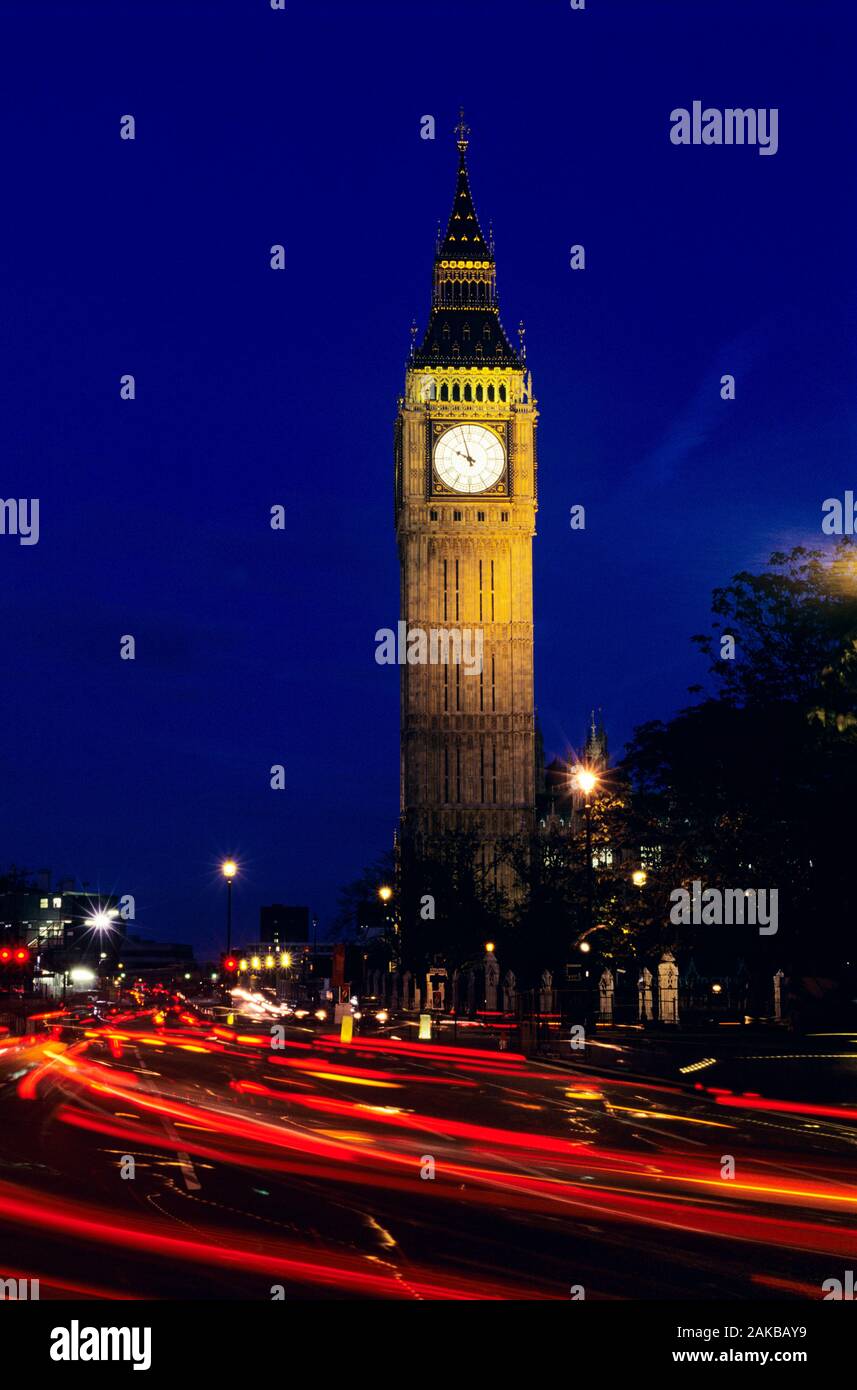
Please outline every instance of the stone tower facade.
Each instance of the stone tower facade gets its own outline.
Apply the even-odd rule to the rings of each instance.
[[[459,175],[446,237],[439,238],[434,267],[432,306],[425,335],[411,353],[395,429],[395,519],[401,570],[400,635],[408,634],[408,656],[401,668],[401,840],[419,856],[437,835],[473,831],[484,863],[490,873],[496,839],[531,829],[535,795],[532,550],[537,503],[536,408],[523,345],[514,349],[500,321],[493,242],[482,233],[471,193],[467,163],[468,132],[462,121],[458,128]]]

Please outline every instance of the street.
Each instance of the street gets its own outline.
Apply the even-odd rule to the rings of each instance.
[[[64,1024],[36,1039],[0,1039],[0,1275],[40,1280],[40,1297],[246,1299],[352,1297],[422,1299],[820,1299],[823,1280],[841,1277],[857,1249],[857,1190],[853,1178],[857,1111],[841,1100],[711,1093],[702,1070],[678,1082],[600,1074],[597,1060],[549,1062],[477,1046],[470,1037],[419,1042],[412,1026],[396,1019],[376,1034],[343,1045],[329,1021],[288,1020],[284,1043],[264,1024],[236,1017],[236,1027],[217,1026],[189,1008],[176,1028],[158,1027],[150,1010]],[[854,1041],[841,1038],[829,1052],[846,1056]]]

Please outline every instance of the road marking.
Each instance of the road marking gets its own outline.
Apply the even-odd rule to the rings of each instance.
[[[179,1166],[186,1186],[189,1191],[198,1191],[202,1189],[188,1152],[179,1148],[180,1139],[170,1120],[161,1114],[160,1118],[168,1138],[175,1151]],[[141,1083],[141,1088],[151,1094],[158,1094],[156,1088],[144,1079]],[[142,1059],[135,1043],[134,1048],[138,1060],[142,1065]],[[148,1075],[141,1066],[137,1070],[144,1076]]]

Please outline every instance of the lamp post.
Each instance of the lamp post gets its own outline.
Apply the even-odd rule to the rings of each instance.
[[[377,894],[385,909],[385,917],[384,940],[389,952],[388,972],[392,971],[394,962],[398,963],[400,958],[399,927],[394,915],[390,912],[390,905],[394,895],[394,889],[388,884],[383,884],[377,889]]]
[[[232,921],[232,888],[233,880],[237,872],[237,865],[234,860],[229,859],[223,862],[221,869],[227,885],[227,928],[226,951],[227,955],[231,955]]]
[[[584,808],[586,851],[587,918],[587,935],[593,925],[593,881],[591,808],[590,797],[598,781],[597,774],[582,766],[575,772],[574,779],[577,789],[584,794]]]

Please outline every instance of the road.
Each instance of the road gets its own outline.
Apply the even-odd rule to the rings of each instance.
[[[344,1046],[326,1023],[289,1021],[282,1047],[267,1025],[239,1020],[236,1028],[217,1027],[189,1011],[180,1027],[157,1028],[151,1012],[60,1028],[37,1042],[0,1041],[0,1277],[39,1278],[41,1297],[212,1299],[402,1298],[407,1299],[569,1299],[577,1289],[588,1299],[820,1299],[823,1280],[842,1276],[857,1249],[856,1109],[845,1104],[710,1093],[701,1072],[678,1084],[601,1075],[594,1068],[531,1061],[510,1052],[417,1041],[402,1023]]]

